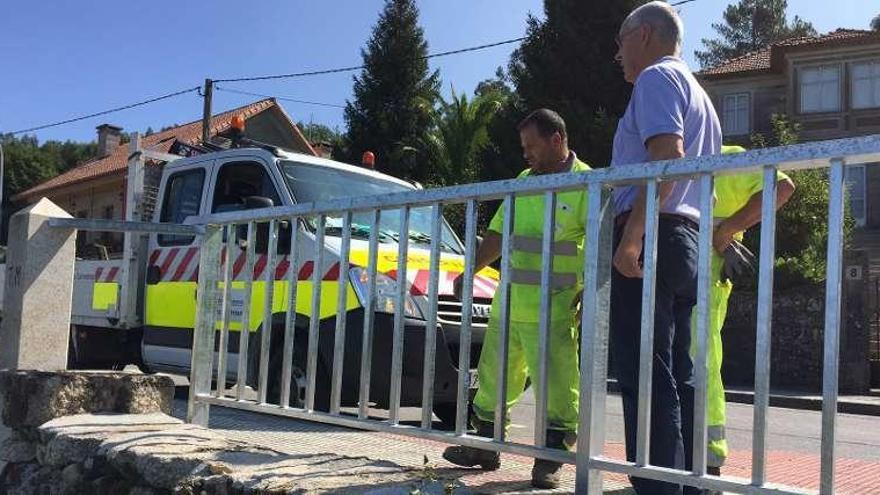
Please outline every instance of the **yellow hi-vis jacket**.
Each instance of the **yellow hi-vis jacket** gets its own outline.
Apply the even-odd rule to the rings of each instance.
[[[511,258],[510,320],[518,322],[539,322],[541,289],[541,269],[547,254],[542,252],[544,225],[544,194],[516,197],[514,204],[513,251]],[[553,251],[553,271],[550,284],[551,297],[551,322],[570,322],[572,317],[572,302],[582,288],[583,252],[588,203],[586,189],[558,193],[556,203]],[[499,207],[488,228],[492,232],[503,233],[503,207]],[[592,169],[574,155],[571,172],[582,173]],[[527,177],[531,175],[531,169],[526,169],[517,177]],[[497,308],[493,308],[493,314],[497,314]]]

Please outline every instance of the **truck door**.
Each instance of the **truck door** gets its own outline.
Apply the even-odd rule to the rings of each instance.
[[[196,295],[199,255],[196,236],[159,234],[151,236],[147,272],[143,356],[148,365],[158,368],[187,368],[190,364],[190,350],[196,310]],[[158,221],[168,223],[184,223],[188,217],[202,214],[207,208],[206,180],[211,171],[211,161],[195,164],[179,170],[171,169],[162,184],[161,206],[158,215]]]
[[[210,213],[220,213],[283,205],[283,201],[271,170],[269,164],[256,158],[233,157],[221,162],[216,170],[210,202]],[[247,231],[246,224],[237,228],[235,239],[226,239],[226,245],[233,264],[230,317],[230,328],[233,332],[229,337],[227,377],[234,380],[237,369],[239,344],[242,325],[246,273],[245,266],[245,254]],[[278,267],[266,267],[267,254],[268,224],[258,224],[255,233],[255,261],[250,309],[250,330],[254,332],[261,322],[266,284],[264,280],[266,270],[274,270]],[[282,229],[278,240],[289,239],[289,230]],[[275,262],[281,264],[286,263],[282,255]],[[285,255],[284,246],[279,243],[279,252]],[[256,349],[254,344],[250,349]]]

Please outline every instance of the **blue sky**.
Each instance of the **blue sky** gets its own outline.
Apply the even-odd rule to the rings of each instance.
[[[60,0],[50,3],[19,0],[4,0],[5,12],[0,19],[0,132],[7,132],[107,109],[201,84],[205,77],[221,78],[314,70],[361,64],[360,52],[383,5],[383,0],[283,0],[198,2],[155,0],[149,2]],[[417,0],[430,52],[444,51],[523,36],[529,12],[542,16],[542,0]],[[136,109],[37,132],[39,139],[93,140],[96,126],[107,121],[131,131],[191,121],[201,117],[201,99],[192,93]],[[342,105],[351,93],[351,73],[288,80],[226,85],[232,89]],[[821,33],[841,27],[865,28],[880,8],[876,2],[865,0],[836,0],[831,9],[827,0],[789,0],[789,13],[811,21]],[[432,66],[440,69],[445,93],[453,85],[457,91],[472,91],[478,82],[492,76],[497,66],[506,64],[513,47],[509,45],[478,52],[432,60]],[[698,0],[680,7],[686,25],[685,58],[695,66],[692,52],[701,46],[698,40],[715,35],[709,24],[719,21],[727,0]],[[341,109],[281,102],[293,119],[344,127]],[[214,94],[217,111],[242,105],[256,98],[221,91]]]

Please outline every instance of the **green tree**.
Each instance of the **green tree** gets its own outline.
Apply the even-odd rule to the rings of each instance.
[[[430,182],[440,185],[448,185],[478,181],[481,176],[477,158],[488,142],[488,126],[496,112],[501,108],[505,96],[501,91],[495,90],[484,91],[469,100],[465,93],[457,94],[453,87],[449,101],[442,99],[435,115],[435,124],[433,132],[429,134],[427,142],[422,148],[433,157],[436,175]]]
[[[825,279],[828,231],[827,216],[829,196],[829,185],[827,169],[809,169],[789,173],[796,186],[795,193],[785,207],[778,212],[776,244],[776,278],[778,286],[783,287],[819,282]],[[752,136],[752,147],[783,146],[797,143],[800,126],[784,115],[772,115],[771,120],[773,132],[767,136],[756,134]],[[753,228],[747,233],[746,243],[756,254],[759,246],[759,228]],[[848,239],[855,224],[848,210],[845,217],[845,234]]]
[[[71,141],[48,141],[40,145],[36,137],[30,136],[15,137],[11,135],[0,135],[0,143],[2,143],[4,155],[4,186],[3,197],[5,203],[13,196],[80,164],[94,157],[98,146],[94,143],[79,143]]]
[[[418,21],[419,12],[413,0],[386,0],[384,9],[362,54],[365,68],[354,80],[354,99],[346,104],[345,117],[348,127],[346,138],[347,159],[358,164],[363,151],[369,150],[375,153],[377,170],[396,176],[424,182],[430,177],[431,165],[422,160],[417,145],[425,142],[432,126],[432,116],[439,94],[439,72],[429,72],[427,57],[427,43]]]
[[[703,68],[711,67],[730,59],[767,46],[772,43],[795,37],[817,35],[816,31],[810,22],[805,21],[796,16],[789,23],[786,18],[787,0],[739,0],[739,3],[728,5],[723,14],[723,23],[712,23],[713,29],[720,35],[720,39],[702,39],[706,51],[696,51],[695,56]]]
[[[309,141],[313,143],[318,142],[327,142],[335,146],[339,145],[343,139],[343,135],[338,128],[331,128],[326,125],[318,123],[310,123],[298,122],[297,126]]]
[[[16,194],[25,190],[58,174],[59,170],[53,155],[40,147],[36,137],[26,136],[19,138],[7,135],[2,137],[2,141],[4,156],[4,190],[3,194],[4,202],[8,202],[10,198]]]
[[[879,14],[873,18],[870,25],[871,29],[875,31],[880,31],[880,14]]]
[[[545,0],[545,21],[532,16],[528,20],[527,37],[519,49],[514,52],[509,67],[509,75],[519,100],[515,102],[521,116],[534,108],[547,107],[560,113],[567,123],[570,145],[582,159],[594,166],[604,167],[610,160],[612,141],[606,137],[612,132],[617,120],[624,112],[631,93],[631,86],[624,81],[621,70],[614,60],[617,49],[615,37],[623,20],[636,7],[646,2],[639,0]],[[504,157],[521,168],[521,156]],[[515,132],[512,128],[502,132]]]
[[[490,92],[500,95],[501,104],[487,125],[487,131],[488,141],[479,154],[480,172],[480,181],[486,181],[513,178],[525,167],[518,133],[515,128],[524,115],[523,105],[519,97],[510,85],[509,79],[503,68],[498,67],[495,78],[488,79],[478,84],[475,94],[480,95]]]

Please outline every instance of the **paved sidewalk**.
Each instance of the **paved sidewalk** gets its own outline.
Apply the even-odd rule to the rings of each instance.
[[[447,444],[399,435],[358,431],[346,428],[212,406],[210,414],[210,429],[233,440],[246,442],[290,454],[331,453],[353,457],[360,456],[391,462],[405,467],[426,468],[426,475],[459,482],[466,491],[483,494],[539,494],[574,493],[575,469],[571,466],[564,467],[563,486],[558,490],[534,490],[528,482],[533,459],[509,454],[502,454],[502,469],[492,472],[456,468],[442,459],[441,454]],[[607,475],[605,494],[628,495],[634,494],[624,476]],[[173,414],[181,418],[185,416],[186,401],[175,400]],[[622,456],[623,446],[619,445],[611,448]]]
[[[456,468],[442,460],[441,454],[446,445],[439,442],[398,435],[358,431],[345,428],[229,409],[215,406],[211,408],[211,429],[234,440],[243,441],[289,453],[303,454],[331,452],[349,456],[365,456],[372,459],[389,461],[405,467],[423,468],[427,459],[427,474],[458,481],[463,487],[475,493],[497,494],[506,493],[574,493],[574,466],[566,466],[564,473],[564,486],[558,491],[536,491],[529,486],[529,478],[532,459],[508,454],[502,454],[503,467],[499,471],[486,473],[472,470]],[[808,490],[819,490],[819,457],[805,452],[775,450],[768,454],[768,480],[773,483],[785,484]],[[880,493],[880,451],[877,459],[839,458],[837,466],[837,490],[843,494],[857,494]],[[745,478],[750,477],[751,457],[749,451],[733,448],[724,475]],[[633,494],[625,477],[615,474],[606,474],[606,493],[617,495],[629,495]],[[618,442],[609,442],[606,446],[606,456],[619,459],[624,457],[624,446]],[[176,400],[174,413],[179,417],[185,415],[185,401]]]

